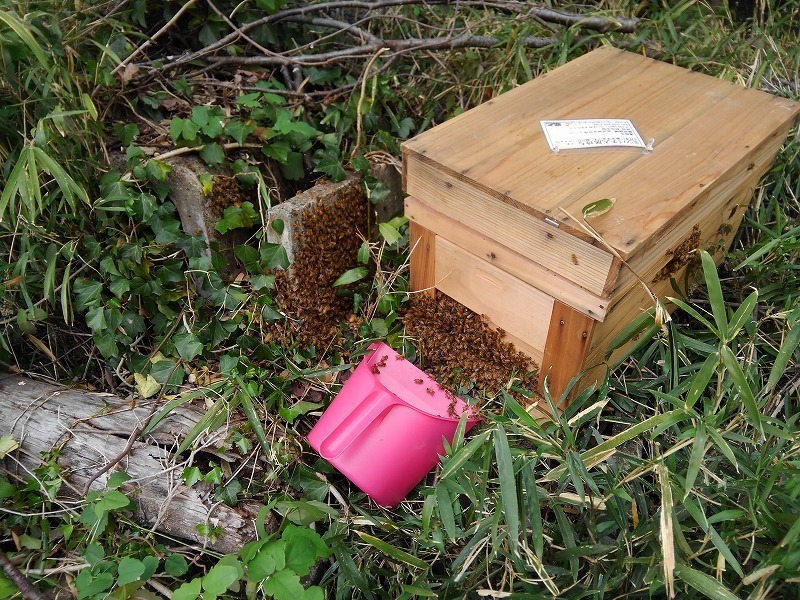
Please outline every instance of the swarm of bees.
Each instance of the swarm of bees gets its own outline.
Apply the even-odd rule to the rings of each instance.
[[[673,257],[669,261],[655,276],[651,282],[654,283],[668,279],[675,273],[692,260],[696,256],[695,252],[699,246],[701,234],[699,226],[695,225],[692,230],[689,236],[673,250],[668,253]]]
[[[418,340],[421,347],[425,371],[449,387],[466,387],[485,392],[488,396],[495,396],[513,377],[522,378],[521,385],[533,391],[536,387],[536,376],[530,372],[530,357],[517,351],[511,344],[503,341],[503,331],[491,329],[483,317],[443,294],[439,293],[435,299],[423,294],[414,294],[409,310],[403,315],[407,333]],[[415,380],[420,385],[423,380]]]
[[[341,322],[357,328],[359,324],[352,319],[352,300],[338,294],[332,283],[343,273],[357,264],[357,254],[361,244],[359,232],[366,233],[368,205],[358,185],[347,188],[335,201],[315,202],[305,209],[302,215],[302,233],[295,232],[295,258],[290,272],[277,272],[274,297],[288,318],[278,325],[278,333],[285,341],[294,338],[303,346],[313,345],[319,349],[328,347],[342,335]]]
[[[247,192],[240,187],[235,177],[231,177],[220,175],[214,175],[210,196],[210,205],[218,215],[222,215],[226,207],[233,206],[241,206],[242,203],[248,200],[256,204],[256,195],[254,191]]]

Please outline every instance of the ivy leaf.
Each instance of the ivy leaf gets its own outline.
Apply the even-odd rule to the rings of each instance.
[[[200,577],[183,584],[172,593],[172,600],[196,600],[201,597],[201,587],[202,581]]]
[[[145,566],[143,562],[137,559],[129,557],[125,557],[120,562],[118,566],[118,575],[116,584],[120,587],[138,580],[145,571]]]
[[[16,450],[19,446],[18,442],[15,441],[11,435],[5,435],[0,438],[0,459],[4,458],[9,452]]]
[[[159,392],[161,388],[161,384],[158,383],[152,375],[148,374],[146,376],[140,373],[134,373],[137,390],[142,398],[148,398]]]
[[[180,577],[188,572],[188,564],[183,555],[177,553],[173,553],[165,560],[164,567],[165,574],[175,577]]]
[[[346,172],[343,167],[341,158],[338,152],[334,150],[323,150],[316,153],[315,157],[316,165],[314,170],[329,175],[335,181],[342,181],[346,176]]]
[[[223,564],[221,560],[219,563],[210,569],[208,573],[203,577],[202,582],[204,593],[202,598],[215,598],[223,593],[235,582],[240,578],[242,574],[240,564],[238,568],[233,564]]]
[[[276,572],[285,568],[285,546],[283,540],[276,540],[261,547],[256,555],[248,563],[248,573],[251,578],[255,580],[261,580],[265,579]]]
[[[97,306],[90,309],[86,314],[86,324],[94,331],[103,331],[106,327],[106,322],[104,314],[104,310],[101,306]]]
[[[115,338],[112,332],[108,331],[104,331],[99,333],[95,333],[93,337],[93,342],[102,355],[106,358],[117,357],[119,354],[119,349]]]
[[[244,122],[239,119],[231,119],[224,127],[225,134],[233,138],[238,144],[243,145],[248,136],[254,131],[256,127],[254,123],[251,121]]]
[[[74,305],[75,311],[79,311],[98,305],[100,300],[102,289],[102,285],[100,282],[86,279],[79,279],[75,281],[73,288],[75,293]]]
[[[118,137],[122,145],[128,147],[140,133],[139,127],[132,123],[128,123],[124,125],[118,124],[113,127],[113,134]]]
[[[127,473],[123,471],[114,471],[108,479],[106,485],[107,488],[112,489],[118,488],[121,485],[131,479],[131,476]]]
[[[205,145],[201,150],[199,154],[200,158],[207,164],[211,166],[217,165],[223,163],[225,159],[225,154],[223,149],[217,142],[212,142]]]
[[[280,244],[264,243],[261,247],[261,258],[264,268],[268,270],[279,268],[280,269],[287,269],[290,265],[286,251],[286,249]]]
[[[199,468],[195,466],[191,466],[184,469],[181,476],[187,486],[191,488],[195,484],[203,478],[202,473]]]
[[[252,108],[257,108],[261,107],[261,102],[258,100],[261,93],[259,92],[252,92],[238,97],[236,101],[237,105],[241,107]],[[255,3],[258,5],[259,3]]]
[[[318,403],[303,401],[299,401],[291,407],[285,407],[280,409],[280,416],[289,423],[291,424],[296,417],[321,408],[322,405]]]
[[[359,249],[357,257],[358,262],[364,264],[368,264],[370,257],[370,249],[368,241],[364,241]]]
[[[605,198],[590,203],[584,206],[582,209],[583,218],[587,219],[604,214],[612,208],[616,200],[615,198]]]
[[[173,339],[176,349],[182,359],[188,362],[192,360],[197,356],[201,354],[203,350],[203,345],[192,332],[182,332],[175,335]]]
[[[201,186],[201,190],[204,196],[209,196],[213,190],[214,178],[213,174],[209,173],[203,173],[198,176],[198,180]]]
[[[281,536],[285,541],[286,548],[285,552],[287,568],[291,568],[297,574],[303,576],[308,574],[318,558],[324,558],[330,555],[331,550],[320,536],[314,531],[306,527],[299,527],[289,524]]]
[[[184,120],[180,117],[175,117],[170,121],[169,133],[171,140],[176,144],[183,135],[183,126]]]
[[[365,267],[356,267],[349,270],[342,274],[333,284],[334,287],[345,285],[361,280],[368,274],[368,269]]]
[[[131,503],[130,499],[122,493],[117,490],[109,490],[97,503],[94,507],[95,512],[99,518],[104,512],[125,508],[127,508]]]
[[[282,598],[290,599],[301,598],[304,593],[304,589],[297,574],[287,567],[271,576],[267,580],[263,585],[263,589],[264,593],[275,598]]]
[[[252,227],[259,216],[251,202],[245,202],[240,206],[230,206],[225,208],[222,219],[214,227],[220,234],[224,234],[233,229],[245,227]]]
[[[236,479],[232,479],[228,484],[217,491],[215,495],[215,500],[223,502],[229,506],[234,507],[238,504],[238,494],[243,490],[241,483]]]

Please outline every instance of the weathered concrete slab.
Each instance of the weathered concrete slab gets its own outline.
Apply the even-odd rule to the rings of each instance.
[[[281,243],[286,250],[290,263],[294,263],[295,258],[307,233],[306,219],[313,215],[313,206],[318,203],[330,206],[336,203],[360,185],[357,177],[351,176],[342,181],[336,183],[329,180],[321,181],[308,190],[269,209],[268,216],[270,221],[279,220],[283,221],[283,231],[279,235],[270,225],[267,229],[267,240],[271,243]]]

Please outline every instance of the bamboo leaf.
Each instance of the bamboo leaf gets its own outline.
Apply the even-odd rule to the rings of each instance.
[[[678,298],[670,297],[668,300],[696,319],[705,326],[721,340],[723,337],[722,333],[706,318],[698,311],[695,308]]]
[[[458,536],[458,531],[456,525],[452,501],[449,491],[445,485],[440,484],[436,487],[435,496],[439,514],[442,524],[449,539],[454,542]]]
[[[524,497],[527,502],[527,514],[529,521],[530,537],[533,543],[533,550],[535,555],[540,558],[543,556],[544,545],[543,524],[538,487],[536,483],[533,469],[535,465],[531,464],[525,466],[521,472],[521,481],[524,491]]]
[[[564,513],[563,508],[559,505],[554,505],[552,508],[555,515],[558,527],[561,533],[563,543],[566,550],[568,551],[576,548],[575,533],[571,524]],[[578,557],[573,555],[567,555],[570,565],[570,570],[573,576],[573,580],[577,581],[579,566]]]
[[[611,456],[609,451],[649,430],[659,426],[670,426],[689,417],[687,413],[681,409],[677,409],[656,415],[639,423],[584,452],[580,455],[584,464],[589,468],[599,463],[598,458]],[[547,481],[557,481],[565,470],[566,466],[561,466],[550,471],[542,480]]]
[[[202,417],[189,432],[181,443],[176,454],[180,454],[188,449],[206,429],[210,428],[220,413],[227,407],[231,410],[239,403],[236,397],[229,401],[228,396],[222,396],[214,402]]]
[[[738,270],[746,266],[751,265],[756,263],[760,257],[769,252],[783,241],[782,237],[778,237],[771,240],[765,244],[739,264],[734,267],[734,270]]]
[[[708,433],[717,447],[735,468],[738,472],[739,469],[738,462],[734,453],[727,441],[713,428],[707,430]]]
[[[786,371],[788,364],[794,353],[800,344],[800,322],[794,322],[789,331],[784,338],[777,356],[776,357],[766,385],[766,390],[772,391]]]
[[[759,292],[755,290],[744,300],[732,317],[728,327],[728,340],[734,339],[739,332],[744,326],[747,320],[751,315],[758,301]]]
[[[788,546],[794,543],[800,536],[800,517],[798,517],[793,524],[779,544],[779,547],[783,547]]]
[[[494,431],[494,442],[500,486],[500,495],[502,502],[502,513],[508,528],[509,545],[514,556],[519,556],[519,536],[520,532],[519,509],[513,462],[510,449],[505,431],[501,424]]]
[[[690,387],[685,398],[685,405],[687,409],[692,408],[702,394],[707,388],[708,384],[716,370],[720,360],[719,352],[715,352],[708,356],[699,370],[695,373]]]
[[[244,411],[247,417],[254,434],[262,448],[267,455],[272,451],[266,438],[266,434],[254,404],[253,399],[246,386],[237,374],[236,380],[240,388],[236,396],[241,404]]]
[[[727,588],[715,579],[682,563],[677,563],[675,567],[675,575],[682,581],[686,583],[712,600],[738,600],[738,597]]]
[[[29,147],[25,147],[20,151],[11,173],[6,181],[0,200],[0,222],[4,217],[7,209],[13,197],[22,193],[23,183],[23,178],[27,170]]]
[[[708,436],[704,422],[699,422],[696,429],[695,439],[693,443],[693,447],[691,452],[688,466],[685,477],[685,488],[684,499],[688,496],[692,489],[696,478],[699,472],[700,468],[706,449],[706,443]]]
[[[665,585],[668,598],[674,598],[675,543],[673,528],[673,505],[672,488],[669,478],[669,472],[665,464],[660,461],[655,468],[659,480],[661,492],[660,531],[664,578]]]
[[[722,340],[727,341],[730,339],[725,303],[718,274],[716,265],[708,252],[704,251],[700,251],[701,258],[705,280],[708,292],[709,300],[713,317]]]
[[[380,551],[384,554],[396,560],[416,568],[427,570],[430,567],[428,563],[409,553],[399,549],[384,541],[371,535],[365,533],[355,529],[355,533],[364,541]]]
[[[13,31],[22,42],[26,45],[42,67],[46,70],[50,70],[50,64],[40,44],[38,44],[33,36],[29,27],[26,23],[18,18],[15,14],[5,9],[0,12],[0,22],[2,22]]]
[[[727,563],[729,564],[740,577],[744,577],[744,574],[740,565],[727,545],[713,526],[708,530],[712,543],[722,555]]]
[[[609,345],[609,352],[621,347],[628,343],[632,339],[643,334],[644,331],[654,325],[653,306],[649,310],[640,314],[635,318],[613,339]]]
[[[46,152],[42,149],[34,146],[32,149],[35,154],[37,160],[42,166],[55,180],[65,198],[74,209],[74,198],[76,197],[88,205],[90,201],[86,190],[77,183],[67,172],[63,167],[59,164]]]
[[[45,274],[43,284],[43,296],[52,304],[55,300],[55,291],[56,285],[55,281],[56,277],[56,270],[59,263],[55,256],[49,262]]]
[[[474,453],[486,443],[491,434],[491,430],[487,430],[476,436],[465,445],[445,460],[440,475],[440,479],[447,479],[455,473],[471,458]]]
[[[763,433],[763,429],[761,421],[761,416],[751,387],[738,361],[730,348],[726,346],[722,346],[720,352],[725,366],[731,375],[736,389],[745,407],[749,422],[759,431]]]
[[[67,262],[65,267],[62,281],[60,299],[61,301],[62,313],[65,323],[72,326],[73,316],[71,300],[71,272],[72,262],[71,260]],[[0,213],[0,221],[2,218],[2,213]]]
[[[368,269],[365,267],[356,267],[349,270],[344,273],[333,283],[333,287],[336,287],[353,283],[362,279],[368,274]]]

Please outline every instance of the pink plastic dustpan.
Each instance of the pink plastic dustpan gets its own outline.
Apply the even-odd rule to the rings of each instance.
[[[371,352],[367,354],[309,434],[308,441],[315,450],[379,504],[391,508],[397,506],[437,463],[439,455],[444,453],[443,437],[451,444],[462,413],[471,414],[471,406],[439,387],[438,383],[384,343],[370,345]],[[467,432],[480,420],[470,415],[466,425]]]

